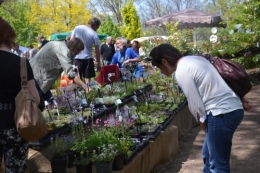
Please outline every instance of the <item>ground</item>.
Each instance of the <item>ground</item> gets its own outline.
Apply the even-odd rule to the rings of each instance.
[[[245,115],[242,122],[236,131],[233,138],[233,142],[231,158],[230,162],[231,164],[231,173],[260,173],[260,69],[253,69],[248,71],[250,75],[251,80],[253,84],[253,88],[246,96],[252,105],[253,109],[249,111],[245,111]],[[180,140],[179,145],[179,151],[177,155],[172,162],[156,171],[156,173],[202,173],[203,163],[201,157],[201,149],[203,144],[204,136],[204,132],[201,131],[199,126],[192,130]]]

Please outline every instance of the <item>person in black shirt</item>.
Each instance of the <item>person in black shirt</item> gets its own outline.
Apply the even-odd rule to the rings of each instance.
[[[49,41],[45,39],[45,37],[41,34],[38,35],[38,40],[40,43],[38,46],[39,51],[43,46],[49,42]]]
[[[0,84],[0,160],[4,155],[5,169],[6,173],[26,173],[26,165],[28,154],[28,142],[22,139],[17,132],[14,120],[15,108],[15,98],[21,89],[20,66],[21,57],[12,53],[11,50],[15,43],[16,34],[13,28],[0,15],[0,78],[2,81]],[[40,99],[38,92],[36,88],[33,74],[32,69],[29,62],[27,60],[27,69],[28,89],[34,100],[39,105]]]
[[[110,37],[107,37],[106,43],[102,44],[100,48],[100,50],[103,62],[103,65],[109,65],[111,62],[112,58],[115,53],[115,49],[113,44],[112,43],[112,37],[108,36]]]

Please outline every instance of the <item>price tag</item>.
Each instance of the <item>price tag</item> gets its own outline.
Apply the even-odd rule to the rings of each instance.
[[[117,106],[123,102],[119,99],[118,98],[115,102],[116,107]]]
[[[125,81],[127,80],[127,79],[124,75],[122,79]]]
[[[133,114],[132,114],[131,118],[135,119],[133,120],[137,119],[137,116]]]
[[[120,114],[119,118],[119,122],[122,122],[123,118]]]
[[[92,85],[93,88],[98,89],[99,89],[99,86],[97,85]]]
[[[135,95],[131,97],[133,98],[135,102],[138,102],[137,98]]]
[[[82,92],[80,91],[78,91],[78,95],[81,96],[82,96]]]
[[[111,85],[106,85],[107,89],[111,90]]]
[[[87,104],[87,103],[86,99],[82,99],[81,102],[83,104]]]
[[[128,117],[129,115],[128,111],[125,111],[125,115],[123,116]]]

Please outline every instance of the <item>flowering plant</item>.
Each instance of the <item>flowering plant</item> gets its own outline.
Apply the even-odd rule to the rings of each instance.
[[[93,154],[92,159],[93,162],[109,162],[113,161],[113,160],[118,153],[117,146],[116,144],[104,144],[101,146],[97,147],[97,149],[95,150],[93,150]]]
[[[49,140],[51,140],[51,144],[49,148],[51,151],[53,155],[53,157],[58,158],[63,158],[66,154],[71,148],[73,145],[73,140],[68,136],[59,136],[57,135],[54,139],[53,137]]]

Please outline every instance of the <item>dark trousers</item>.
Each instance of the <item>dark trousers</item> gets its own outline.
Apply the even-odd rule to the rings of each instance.
[[[50,90],[50,89],[45,93],[43,93],[43,92],[39,86],[36,80],[35,81],[35,85],[38,91],[40,98],[40,104],[38,106],[41,111],[43,111],[45,107],[45,103],[44,103],[45,101],[50,102],[53,98],[52,94]]]

